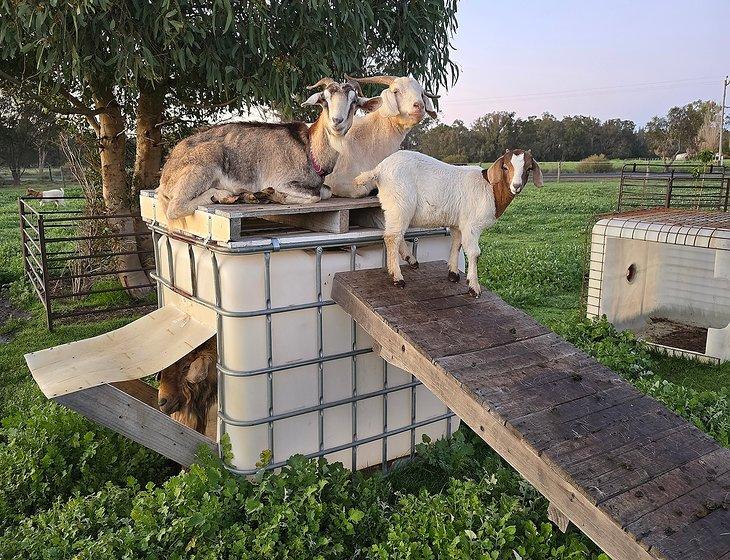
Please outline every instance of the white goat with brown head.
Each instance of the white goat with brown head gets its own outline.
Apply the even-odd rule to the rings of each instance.
[[[396,286],[403,287],[405,283],[399,265],[398,254],[414,269],[419,265],[404,241],[404,235],[408,227],[450,227],[452,238],[448,279],[454,282],[459,282],[458,262],[460,247],[464,248],[468,261],[467,280],[470,294],[479,297],[481,290],[477,275],[477,262],[481,252],[479,242],[482,231],[492,226],[527,182],[531,172],[535,186],[542,187],[542,174],[538,163],[529,151],[517,149],[507,151],[486,170],[475,166],[456,166],[447,164],[421,153],[401,150],[386,158],[374,169],[357,176],[355,183],[363,189],[379,188],[378,196],[385,215],[384,239],[387,252],[387,266]]]
[[[399,77],[382,75],[363,78],[346,77],[361,84],[377,84],[387,86],[381,93],[382,104],[380,108],[362,117],[355,117],[350,131],[342,140],[339,158],[332,172],[325,179],[325,184],[332,189],[332,194],[343,197],[366,197],[370,192],[354,185],[354,180],[357,175],[374,167],[389,155],[397,151],[409,130],[422,121],[426,114],[435,119],[436,113],[431,100],[437,97],[425,91],[421,84],[412,77]]]
[[[205,435],[210,409],[217,408],[217,358],[216,341],[214,337],[159,373],[158,405],[160,410],[177,421]]]

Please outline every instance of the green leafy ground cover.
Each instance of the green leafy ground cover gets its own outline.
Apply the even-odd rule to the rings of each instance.
[[[415,460],[398,466],[385,475],[353,476],[339,466],[296,458],[280,474],[264,473],[250,481],[230,475],[215,458],[203,457],[200,463],[182,474],[159,456],[43,399],[29,376],[22,357],[25,352],[98,334],[127,323],[133,317],[62,326],[53,333],[45,331],[41,309],[22,280],[15,200],[18,190],[4,189],[0,191],[0,274],[4,297],[29,312],[29,318],[11,320],[1,332],[11,340],[0,347],[0,558],[34,559],[171,558],[410,558],[570,559],[599,558],[602,553],[576,529],[562,535],[546,519],[547,502],[468,429],[461,428],[452,440],[422,444]],[[711,367],[652,355],[628,333],[618,333],[607,323],[581,321],[579,308],[586,224],[593,215],[611,209],[616,195],[616,183],[591,182],[548,185],[542,190],[526,189],[495,227],[484,234],[480,276],[485,284],[602,361],[727,446],[730,429],[729,366]]]

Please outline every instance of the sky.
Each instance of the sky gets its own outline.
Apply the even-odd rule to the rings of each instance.
[[[730,72],[730,0],[659,1],[655,0],[563,0],[514,2],[486,0],[461,0],[458,5],[458,29],[454,37],[452,57],[461,68],[459,81],[440,98],[440,119],[448,124],[458,118],[468,124],[481,115],[493,111],[514,111],[521,117],[549,112],[558,117],[569,115],[591,115],[601,119],[616,118],[631,119],[640,127],[656,114],[665,114],[670,107],[701,99],[721,100],[723,77]]]

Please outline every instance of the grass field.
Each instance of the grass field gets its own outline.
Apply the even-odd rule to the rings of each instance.
[[[16,198],[21,190],[0,187],[0,276],[3,297],[27,315],[9,320],[0,331],[9,341],[0,345],[0,468],[5,475],[0,487],[0,556],[19,558],[162,557],[223,558],[217,544],[242,533],[257,542],[237,541],[232,550],[255,550],[253,557],[340,557],[311,552],[319,546],[331,551],[332,543],[307,540],[312,531],[343,535],[342,550],[368,550],[361,557],[378,558],[477,557],[501,549],[497,558],[514,558],[513,549],[522,558],[607,558],[579,533],[556,534],[545,519],[546,502],[467,429],[452,442],[423,446],[418,459],[370,486],[349,486],[348,475],[332,467],[297,466],[277,477],[264,478],[244,491],[215,466],[171,477],[175,468],[157,456],[46,401],[33,382],[22,357],[27,352],[102,333],[128,322],[135,317],[59,326],[53,334],[46,331],[41,307],[22,280]],[[587,227],[594,216],[613,209],[617,194],[617,182],[547,183],[543,189],[527,188],[482,239],[481,283],[562,334],[581,321],[581,289]],[[673,408],[715,436],[725,430],[728,414],[727,397],[718,396],[730,386],[730,364],[714,367],[652,355],[651,370],[680,387],[669,384]],[[628,360],[644,360],[643,351],[628,343]],[[684,387],[704,391],[702,399],[695,393],[675,397]],[[21,524],[11,507],[22,496]],[[210,555],[188,553],[205,542]],[[339,520],[329,526],[317,516],[330,516]],[[345,521],[331,512],[344,507]],[[475,549],[477,540],[494,548]],[[258,503],[270,504],[261,511]]]

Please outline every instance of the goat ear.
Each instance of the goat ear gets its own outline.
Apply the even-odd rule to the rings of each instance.
[[[386,116],[390,117],[397,116],[399,112],[397,101],[394,93],[388,89],[384,89],[380,96],[383,101],[383,106]]]
[[[368,113],[376,110],[380,108],[383,103],[383,99],[381,97],[377,96],[372,98],[358,97],[357,102],[357,107]]]
[[[499,183],[502,179],[503,175],[503,171],[502,167],[503,163],[503,158],[501,157],[495,161],[486,171],[482,171],[483,176],[486,178],[489,183],[493,185]]]
[[[437,114],[430,98],[423,93],[422,95],[422,99],[424,103],[425,110],[430,117],[435,119],[437,116]]]
[[[208,360],[201,356],[192,361],[187,372],[186,377],[187,381],[191,383],[198,383],[202,381],[207,377],[208,371]]]
[[[540,167],[538,161],[533,158],[533,177],[532,177],[534,185],[539,188],[543,186],[543,175]]]
[[[301,105],[301,107],[318,105],[324,101],[324,96],[323,92],[318,92],[313,94],[305,101]]]

